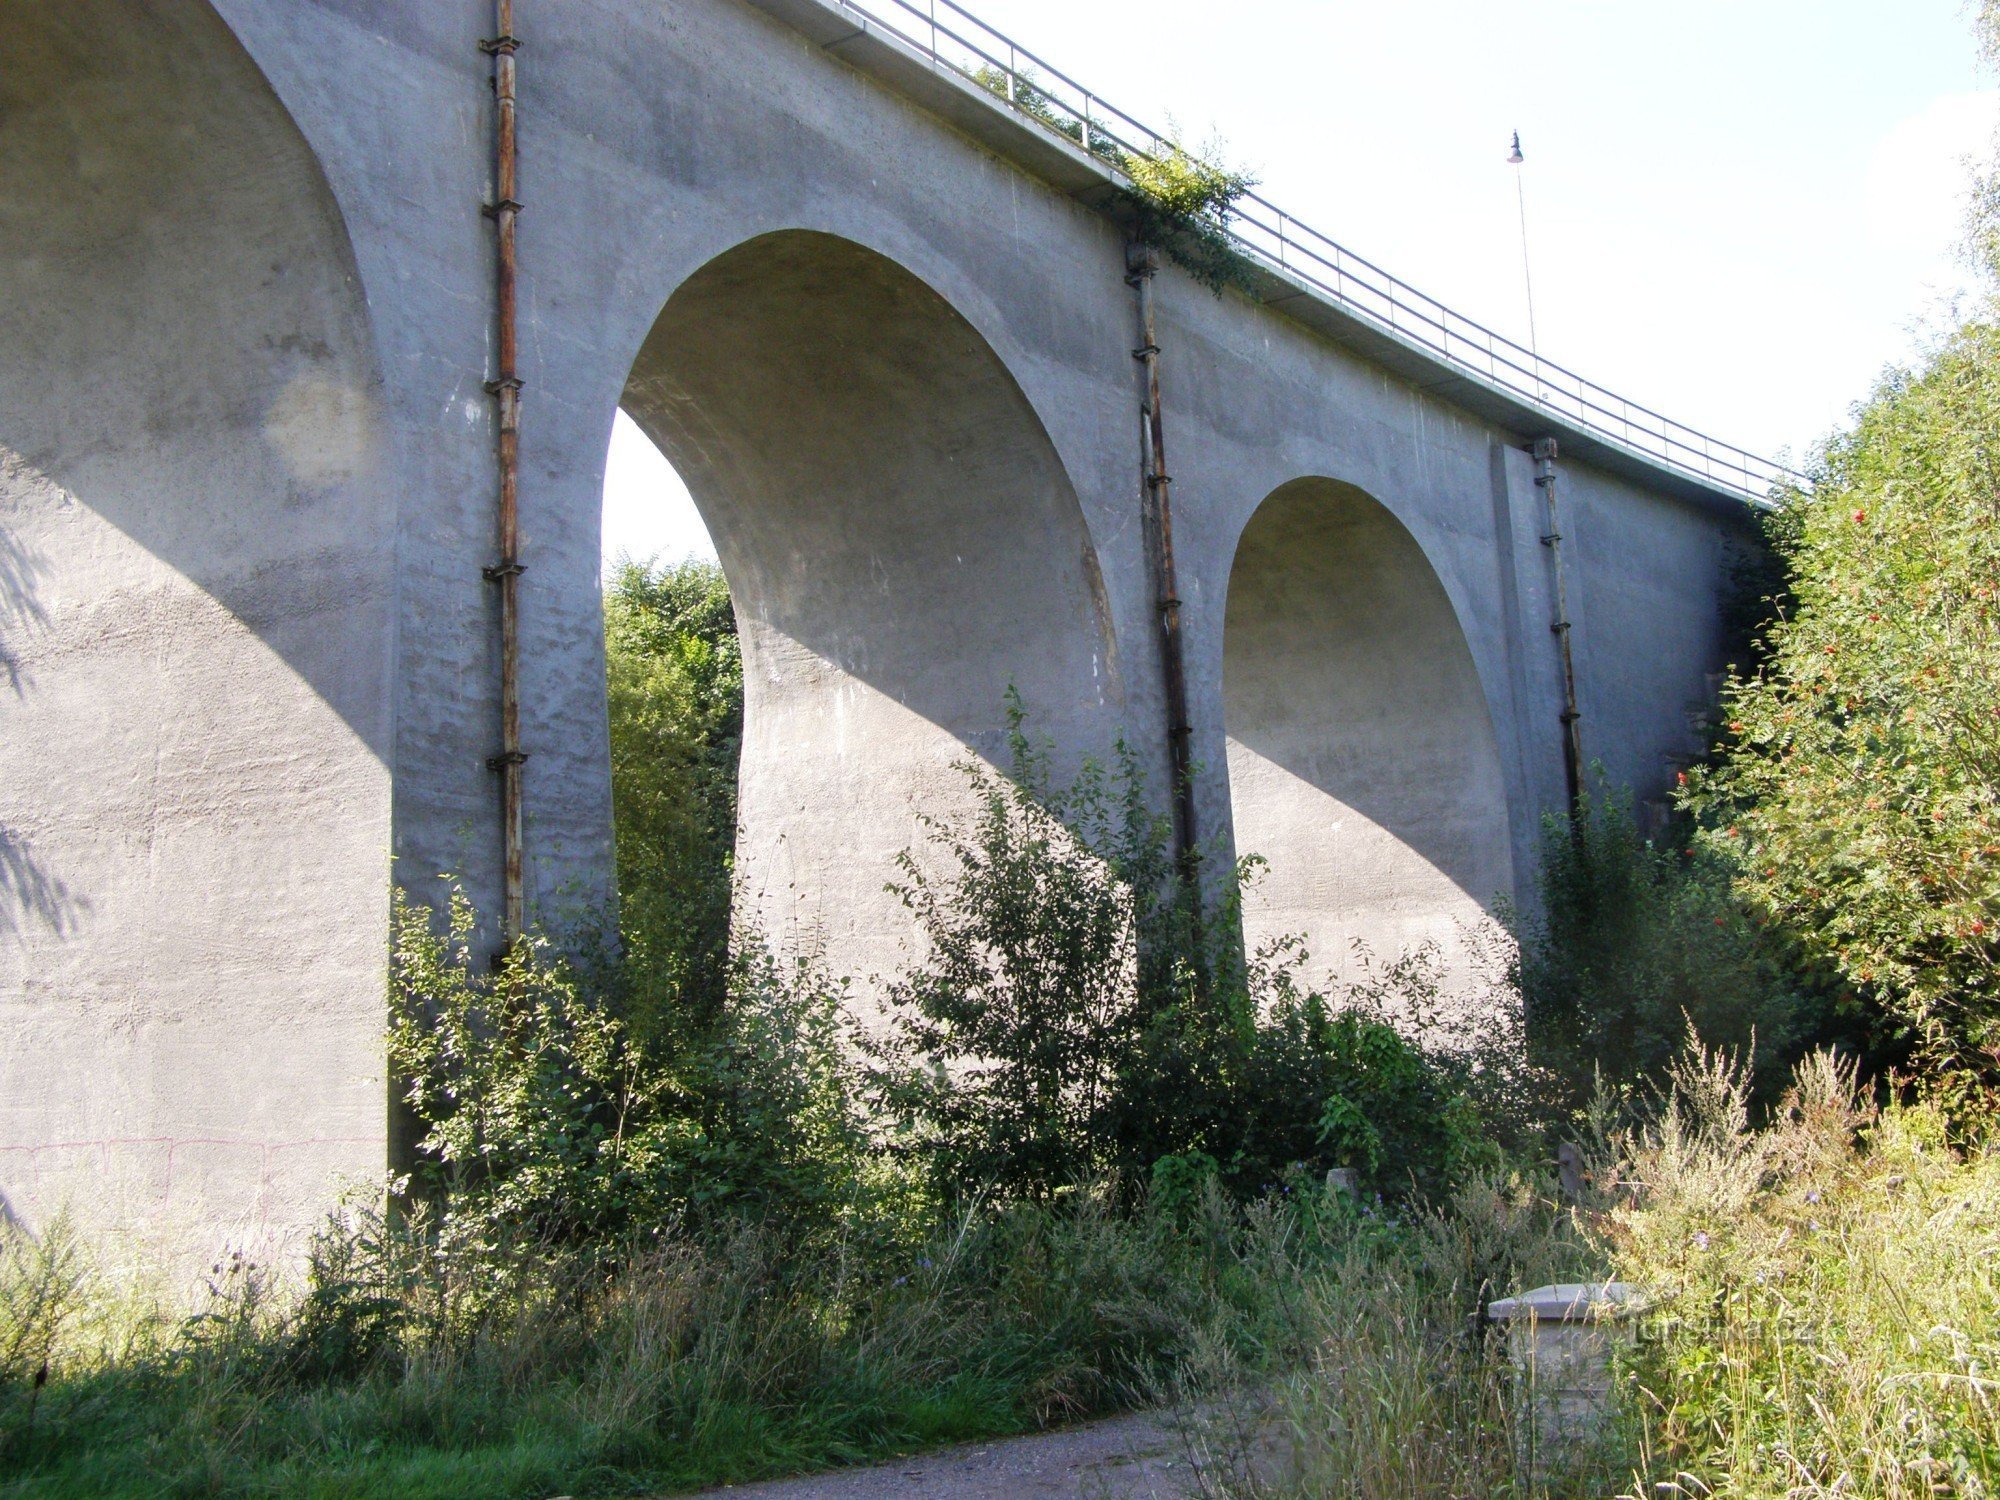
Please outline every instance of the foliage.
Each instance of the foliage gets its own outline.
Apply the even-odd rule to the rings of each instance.
[[[1165,1386],[1197,1345],[1221,1350],[1252,1375],[1304,1354],[1289,1287],[1271,1269],[1315,1264],[1352,1231],[1350,1219],[1291,1211],[1247,1219],[1206,1205],[1184,1221],[1119,1210],[1102,1194],[1080,1194],[1059,1208],[1012,1207],[935,1223],[907,1244],[840,1240],[804,1245],[754,1224],[698,1235],[667,1227],[596,1258],[549,1254],[473,1313],[454,1303],[428,1228],[352,1209],[321,1240],[313,1292],[344,1282],[355,1336],[340,1359],[315,1363],[309,1354],[341,1336],[329,1303],[291,1297],[260,1268],[239,1259],[223,1262],[186,1312],[157,1301],[65,1323],[36,1425],[24,1424],[24,1393],[0,1387],[0,1430],[20,1437],[0,1450],[0,1489],[20,1497],[198,1494],[492,1498],[677,1491],[894,1455],[918,1446],[1030,1428],[1112,1409]],[[79,1332],[122,1315],[116,1335],[94,1343]],[[101,1276],[84,1294],[100,1305],[118,1297]]]
[[[1558,1112],[1582,1107],[1601,1079],[1618,1088],[1661,1073],[1677,1053],[1689,1026],[1711,1041],[1757,1056],[1762,1100],[1773,1102],[1797,1056],[1824,1031],[1830,1005],[1824,986],[1786,962],[1781,944],[1734,896],[1730,867],[1701,841],[1643,839],[1634,823],[1629,795],[1599,790],[1573,816],[1548,819],[1543,829],[1539,912],[1518,922],[1518,982],[1526,1013],[1529,1049],[1560,1090],[1548,1103]]]
[[[1476,1129],[1461,1123],[1459,1104],[1422,1052],[1385,1022],[1349,1012],[1324,1020],[1324,1033],[1308,1051],[1323,1060],[1325,1078],[1317,1131],[1320,1142],[1335,1163],[1359,1171],[1367,1180],[1381,1180],[1389,1170],[1412,1177],[1420,1188],[1439,1192],[1448,1185]]]
[[[857,1136],[835,1024],[840,992],[814,982],[809,970],[786,976],[755,954],[731,964],[729,1002],[717,1024],[690,1039],[636,1034],[539,939],[523,940],[494,967],[476,957],[477,917],[461,892],[451,893],[443,932],[425,909],[400,900],[396,911],[390,1059],[425,1130],[413,1186],[420,1200],[437,1205],[441,1242],[485,1265],[506,1264],[517,1250],[614,1245],[637,1230],[715,1211],[810,1214],[844,1202],[852,1191]]]
[[[1469,1179],[1448,1201],[1398,1219],[1349,1206],[1269,1244],[1263,1277],[1292,1290],[1291,1327],[1308,1352],[1255,1395],[1227,1349],[1198,1349],[1184,1385],[1187,1446],[1203,1477],[1198,1493],[1217,1500],[1313,1500],[1333,1495],[1365,1500],[1451,1500],[1604,1495],[1618,1472],[1605,1462],[1586,1462],[1537,1486],[1524,1471],[1515,1432],[1517,1409],[1505,1341],[1492,1330],[1473,1330],[1469,1317],[1493,1297],[1520,1287],[1589,1278],[1597,1270],[1596,1252],[1569,1212],[1519,1175],[1495,1174]]]
[[[940,873],[908,851],[900,890],[925,938],[926,959],[892,988],[888,1033],[870,1043],[876,1098],[901,1128],[896,1142],[947,1200],[988,1193],[1043,1201],[1103,1176],[1134,1186],[1152,1182],[1185,1199],[1188,1175],[1207,1162],[1237,1200],[1256,1198],[1297,1176],[1348,1165],[1388,1192],[1441,1191],[1464,1166],[1477,1131],[1463,1070],[1398,1035],[1381,1015],[1344,1014],[1294,986],[1291,944],[1241,960],[1236,913],[1252,864],[1231,870],[1207,913],[1197,913],[1168,856],[1166,821],[1152,809],[1136,759],[1121,747],[1111,768],[1087,760],[1068,783],[1054,777],[1048,749],[1029,740],[1012,705],[1012,775],[967,766],[978,808],[970,820],[928,820]],[[1397,971],[1400,982],[1429,978],[1432,971],[1418,963]]]
[[[1654,1300],[1633,1370],[1638,1442],[1632,1494],[1695,1493],[1737,1500],[1864,1494],[1886,1497],[1993,1494],[2000,1485],[2000,1418],[1990,1374],[2000,1356],[1999,1155],[1958,1156],[1947,1145],[1944,1119],[1928,1106],[1874,1108],[1858,1090],[1853,1068],[1822,1052],[1801,1061],[1775,1124],[1763,1131],[1749,1129],[1749,1079],[1739,1059],[1697,1048],[1678,1062],[1652,1122],[1619,1142],[1602,1169],[1604,1180],[1643,1183],[1643,1190],[1617,1191],[1601,1224],[1619,1276],[1647,1287]]]
[[[1930,1071],[1995,1080],[2000,1072],[2000,653],[2000,469],[2000,324],[1976,321],[1955,332],[1920,370],[1894,372],[1859,411],[1854,429],[1830,441],[1818,457],[1813,489],[1785,494],[1772,531],[1789,569],[1791,606],[1768,631],[1764,664],[1731,684],[1725,700],[1727,739],[1717,765],[1690,773],[1688,799],[1706,824],[1701,847],[1732,869],[1736,888],[1760,918],[1827,963],[1912,1039]]]
[[[969,75],[973,82],[1008,101],[1012,106],[1054,132],[1065,137],[1115,165],[1122,164],[1123,154],[1109,135],[1066,108],[1040,85],[1036,71],[1029,67],[1012,72],[994,65],[981,65]]]
[[[1093,124],[1077,116],[1040,87],[1032,70],[1009,71],[984,65],[970,75],[974,82],[1007,100],[1020,111],[1107,162],[1127,179],[1119,195],[1133,222],[1136,240],[1164,252],[1202,285],[1219,294],[1228,287],[1249,288],[1248,265],[1237,248],[1230,229],[1238,201],[1257,185],[1249,173],[1220,165],[1221,147],[1212,144],[1197,155],[1172,142],[1158,141],[1150,154],[1126,150]]]
[[[1204,286],[1218,294],[1228,287],[1248,287],[1248,266],[1237,248],[1230,228],[1238,201],[1257,184],[1249,174],[1218,164],[1219,151],[1212,147],[1200,156],[1168,142],[1149,155],[1127,155],[1120,164],[1131,184],[1122,194],[1134,218],[1136,239],[1165,253]]]
[[[626,1020],[641,1028],[695,1024],[720,1012],[729,982],[728,950],[737,773],[743,714],[742,661],[728,589],[718,566],[691,559],[675,565],[638,564],[626,558],[616,566],[604,595],[609,725],[624,974],[631,997]],[[660,1016],[644,1008],[672,996],[676,1015]]]
[[[0,1221],[0,1461],[5,1459],[9,1447],[30,1438],[41,1391],[49,1379],[51,1363],[75,1315],[83,1283],[80,1245],[67,1220],[57,1219],[36,1239],[8,1222]]]
[[[1996,135],[1983,168],[1975,174],[1967,219],[1967,249],[1993,285],[2000,285],[2000,135]],[[1978,0],[1975,24],[1981,58],[1989,69],[2000,69],[2000,0]]]

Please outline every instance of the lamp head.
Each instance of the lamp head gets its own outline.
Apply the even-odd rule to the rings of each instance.
[[[1515,131],[1512,135],[1512,145],[1510,155],[1506,158],[1509,164],[1520,165],[1524,160],[1519,132]]]

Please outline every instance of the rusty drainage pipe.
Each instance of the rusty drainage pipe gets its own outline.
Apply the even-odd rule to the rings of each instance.
[[[1549,549],[1553,577],[1554,617],[1550,626],[1558,641],[1563,691],[1562,725],[1565,780],[1569,810],[1577,813],[1582,806],[1584,756],[1572,643],[1572,624],[1569,613],[1558,504],[1557,441],[1552,436],[1537,439],[1531,447],[1536,469],[1534,482],[1543,493],[1548,529],[1541,539]]]
[[[1184,885],[1194,894],[1199,878],[1199,854],[1193,779],[1186,668],[1173,539],[1171,480],[1166,464],[1153,291],[1159,262],[1154,248],[1138,242],[1127,246],[1127,283],[1135,289],[1142,342],[1132,353],[1143,369],[1141,405],[1146,527],[1153,566],[1165,689],[1173,793],[1175,866]]]
[[[522,749],[520,728],[518,591],[520,578],[518,496],[520,396],[522,385],[517,368],[516,220],[522,205],[517,199],[516,54],[520,44],[513,32],[513,0],[495,0],[496,35],[479,45],[493,60],[492,84],[495,100],[495,200],[483,209],[496,229],[496,275],[497,369],[485,388],[496,401],[499,561],[482,572],[499,590],[500,624],[501,751],[486,764],[500,779],[504,859],[501,934],[503,950],[512,948],[525,931],[523,769],[528,757]]]

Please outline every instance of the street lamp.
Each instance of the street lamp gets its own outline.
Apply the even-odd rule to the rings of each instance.
[[[1525,205],[1524,177],[1520,169],[1525,160],[1521,145],[1520,135],[1517,129],[1512,135],[1511,149],[1506,161],[1515,168],[1524,282],[1526,297],[1531,356],[1534,362],[1537,388],[1541,388],[1539,358],[1529,257]]]

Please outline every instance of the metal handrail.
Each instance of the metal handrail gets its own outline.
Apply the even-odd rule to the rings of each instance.
[[[1491,388],[1528,403],[1631,453],[1751,499],[1764,500],[1774,489],[1808,482],[1793,469],[1708,436],[1618,395],[1430,297],[1251,191],[1238,198],[1225,228],[1241,254],[1306,284],[1394,339],[1433,355]],[[832,4],[942,67],[983,87],[1002,105],[1119,169],[1121,156],[1157,161],[1182,150],[1171,138],[1134,118],[952,0],[831,0]]]

